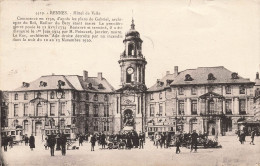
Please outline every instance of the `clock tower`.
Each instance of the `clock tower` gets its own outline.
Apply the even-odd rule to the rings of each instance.
[[[145,67],[147,63],[142,53],[142,43],[143,41],[141,40],[139,32],[135,30],[135,27],[134,20],[132,20],[131,29],[127,32],[126,33],[124,41],[123,39],[124,46],[124,50],[120,57],[119,63],[121,68],[121,83],[122,87],[128,86],[137,87],[140,91],[140,87],[141,89],[145,89]]]

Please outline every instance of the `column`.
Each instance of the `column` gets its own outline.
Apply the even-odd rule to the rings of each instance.
[[[218,127],[218,131],[217,129],[218,135],[219,137],[221,134],[221,119],[218,119],[218,125],[217,123]]]
[[[238,98],[235,98],[234,101],[234,114],[238,115],[239,113],[239,103]]]
[[[197,102],[197,114],[200,115],[200,103],[201,105],[200,101],[201,101],[198,97]]]

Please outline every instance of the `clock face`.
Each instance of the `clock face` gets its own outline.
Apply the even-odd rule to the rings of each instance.
[[[130,74],[132,74],[134,70],[133,71],[133,67],[132,69],[131,67],[127,69],[127,73]]]

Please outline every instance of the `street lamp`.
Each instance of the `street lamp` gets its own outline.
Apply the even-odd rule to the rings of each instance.
[[[62,88],[60,87],[65,85],[65,82],[64,82],[60,80],[58,82],[58,88],[56,92],[56,96],[58,100],[58,133],[60,133],[60,114],[61,110],[60,110],[61,108],[60,103],[60,99],[62,99],[64,95],[64,92]],[[57,146],[56,150],[60,150],[60,143],[58,135],[57,136]]]

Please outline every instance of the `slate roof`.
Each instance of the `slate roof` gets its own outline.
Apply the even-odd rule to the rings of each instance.
[[[32,91],[51,90],[57,90],[58,86],[57,85],[59,80],[64,81],[65,85],[61,87],[63,88],[61,89],[71,90],[84,91],[84,90],[88,91],[97,92],[110,92],[114,91],[114,89],[105,78],[100,79],[97,77],[88,77],[86,81],[83,80],[83,76],[73,75],[49,75],[45,76],[42,76],[34,81],[30,82],[28,87],[21,86],[12,91]],[[45,82],[48,84],[45,86],[40,86],[40,82]],[[89,83],[93,84],[92,85],[92,89],[88,88]],[[98,88],[99,83],[100,85],[101,83],[103,88],[99,89]]]
[[[173,80],[170,85],[171,86],[195,85],[216,84],[245,84],[249,83],[250,84],[254,84],[254,82],[252,82],[248,79],[246,79],[238,75],[237,74],[238,78],[236,79],[232,79],[232,73],[234,73],[222,66],[219,66],[215,67],[199,67],[195,69],[189,69],[179,72],[177,76],[175,77],[174,78],[174,74],[168,74],[158,81],[163,82],[163,86],[157,83],[148,89],[148,93],[150,91],[160,91],[168,87],[166,80]],[[208,80],[208,76],[211,72],[215,78],[214,80]],[[185,81],[186,75],[188,74],[191,76],[192,80],[190,81]]]

